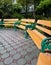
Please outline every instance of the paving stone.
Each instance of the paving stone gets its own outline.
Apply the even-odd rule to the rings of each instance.
[[[13,64],[9,64],[12,65],[18,65],[15,63],[11,63]]]
[[[7,51],[3,49],[1,51],[0,49],[0,53],[3,54]]]
[[[12,43],[11,46],[12,46],[16,45]]]
[[[10,46],[11,45],[6,45],[5,48],[9,48]]]
[[[6,53],[2,55],[1,58],[7,58],[9,55],[9,53]]]
[[[21,53],[21,55],[24,55],[24,57],[27,53],[24,49]]]
[[[11,54],[13,55],[17,53],[16,52],[15,50],[11,50],[10,53]]]
[[[35,46],[30,47],[34,50],[38,48]]]
[[[22,48],[18,48],[17,51],[20,52],[18,51],[23,51]]]
[[[7,43],[2,44],[5,46],[9,44]]]
[[[22,65],[26,64],[26,60],[22,58],[18,60],[17,63],[18,65]]]
[[[22,56],[18,53],[12,57],[14,58],[12,59],[18,59]]]
[[[4,47],[0,47],[0,50],[4,49]]]
[[[0,65],[4,65],[4,63],[2,62],[0,62]]]
[[[27,48],[27,52],[32,52],[34,50],[31,48]]]
[[[6,51],[10,51],[14,48],[10,47],[6,49],[8,50]]]
[[[22,48],[27,49],[29,47],[26,45]]]
[[[31,61],[31,64],[33,65],[37,65],[37,59],[35,59]]]
[[[33,58],[29,55],[26,55],[25,58],[27,61],[31,61],[32,59]]]
[[[0,45],[1,48],[3,46],[1,45]]]
[[[4,60],[5,65],[6,64],[8,64],[12,63],[13,59],[13,58],[10,57]]]
[[[28,65],[32,65],[30,64],[25,64]]]

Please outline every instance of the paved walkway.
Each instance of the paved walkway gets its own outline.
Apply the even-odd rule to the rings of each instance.
[[[4,29],[0,30],[0,65],[36,65],[39,52],[39,51],[35,45],[34,45],[33,41],[29,38],[30,39],[25,39],[24,36],[24,31],[20,30],[15,31],[12,29],[5,29],[3,30]]]

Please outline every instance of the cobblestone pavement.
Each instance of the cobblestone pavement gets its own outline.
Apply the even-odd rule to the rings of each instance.
[[[15,31],[12,29],[3,29],[1,30],[0,31],[0,65],[36,65],[39,53],[39,51],[33,42],[30,38],[26,39],[24,37],[24,31],[23,30],[19,30]]]

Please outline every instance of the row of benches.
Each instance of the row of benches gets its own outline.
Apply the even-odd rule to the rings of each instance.
[[[27,31],[26,29],[26,34],[27,32],[32,39],[38,48],[41,49],[42,52],[48,51],[51,52],[51,21],[42,20],[38,20],[37,23],[34,21],[33,20],[33,24],[36,24],[32,26],[32,25],[28,24],[26,25]],[[51,58],[50,60],[51,56],[50,53],[45,54],[47,53],[40,53],[39,56],[38,60],[37,65],[50,65],[50,62]],[[22,23],[19,25],[15,25],[18,27],[22,29],[25,29],[22,24]],[[24,21],[26,21],[25,19]],[[33,29],[33,30],[32,31],[32,29]],[[27,37],[27,36],[26,35],[26,37]],[[48,55],[47,56],[47,54],[48,54]],[[47,59],[47,60],[46,61],[46,59]]]
[[[3,24],[4,26],[14,26],[15,30],[17,26],[18,28],[24,29],[26,32],[25,32],[25,38],[27,38],[28,35],[27,35],[27,32],[32,39],[40,50],[42,45],[42,51],[44,51],[45,50],[45,48],[51,49],[50,47],[51,45],[48,44],[48,46],[46,46],[47,43],[46,42],[47,41],[47,37],[51,37],[51,21],[46,21],[46,20],[39,20],[37,22],[35,22],[35,19],[21,19],[21,21],[18,21],[18,19],[4,19],[4,24]],[[45,42],[46,44],[44,44]],[[33,29],[33,30],[32,30]],[[51,38],[50,38],[51,39]],[[44,47],[45,47],[45,48]]]
[[[14,26],[14,23],[19,22],[19,20],[17,19],[4,19],[3,24],[3,25],[7,27],[8,26]],[[24,25],[26,25],[34,22],[34,19],[21,19],[20,23],[22,24],[20,25],[23,25],[23,27],[21,26],[18,26],[23,29],[24,27]],[[2,23],[1,18],[0,20],[0,26]],[[17,24],[18,24],[19,23],[17,23]]]

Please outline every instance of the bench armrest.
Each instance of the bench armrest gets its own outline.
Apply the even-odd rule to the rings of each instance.
[[[14,23],[14,26],[19,25],[20,25],[20,23],[22,22],[18,21]]]
[[[35,29],[35,25],[37,24],[32,23],[34,24],[30,24],[26,25],[26,30],[29,29],[33,29],[31,30]]]
[[[41,50],[43,52],[47,51],[51,52],[51,37],[47,37],[49,38],[46,38],[42,41],[41,46],[42,47]]]

